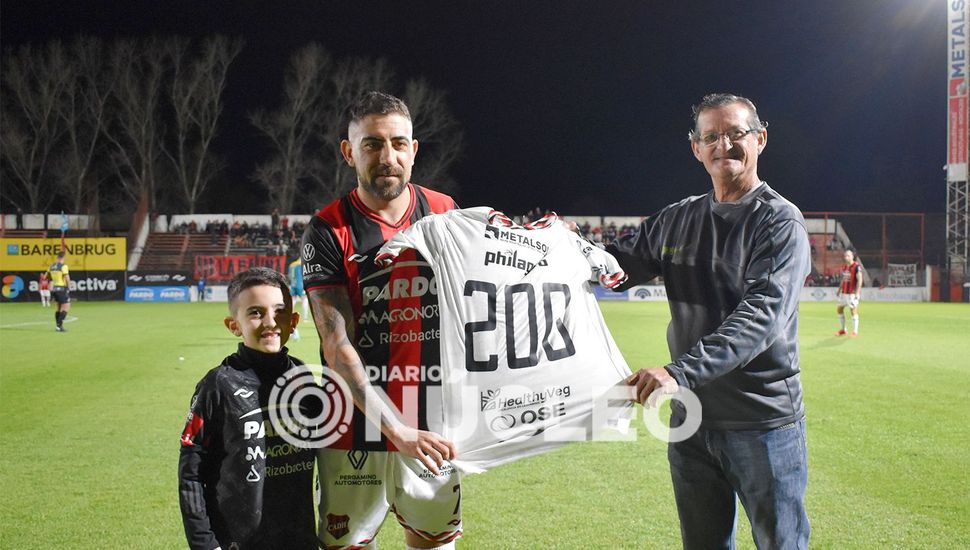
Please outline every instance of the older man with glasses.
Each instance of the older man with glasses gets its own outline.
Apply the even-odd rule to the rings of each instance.
[[[646,219],[634,234],[622,237],[607,247],[630,277],[623,289],[663,275],[671,314],[667,337],[672,361],[663,367],[642,369],[631,377],[641,404],[655,391],[672,392],[679,387],[693,390],[703,407],[700,428],[686,440],[670,443],[667,450],[685,549],[734,548],[738,497],[752,525],[754,541],[759,548],[807,548],[810,528],[803,501],[807,483],[807,454],[797,335],[799,294],[811,264],[809,240],[801,211],[758,177],[757,162],[767,143],[767,130],[751,100],[730,94],[710,94],[693,109],[694,126],[689,135],[692,150],[711,178],[712,191],[668,206]],[[671,427],[681,426],[687,416],[683,405],[672,402]]]

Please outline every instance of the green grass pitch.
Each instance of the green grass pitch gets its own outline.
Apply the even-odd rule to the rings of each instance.
[[[185,546],[178,509],[176,474],[179,436],[195,382],[235,347],[237,341],[222,326],[225,304],[75,303],[64,335],[53,331],[53,313],[37,304],[0,305],[0,488],[0,548],[179,548]],[[807,504],[813,526],[812,545],[818,548],[970,548],[970,335],[970,306],[955,304],[863,304],[860,339],[834,338],[837,321],[834,304],[803,304],[800,327],[803,377],[808,415],[810,474]],[[585,442],[464,479],[465,536],[460,548],[679,548],[679,534],[664,445],[650,436],[639,421],[637,442]],[[668,316],[665,303],[605,303],[602,309],[632,368],[663,365],[667,357],[664,334]],[[301,341],[291,343],[292,354],[316,363],[317,336],[308,322]],[[402,548],[400,528],[390,519],[378,539],[383,548]],[[742,514],[738,524],[740,548],[752,548],[750,529]]]

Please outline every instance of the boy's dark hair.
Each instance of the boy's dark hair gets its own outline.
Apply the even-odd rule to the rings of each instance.
[[[750,117],[748,123],[751,129],[764,130],[768,126],[767,121],[762,121],[759,117],[756,107],[750,99],[732,94],[726,93],[712,93],[704,96],[699,104],[692,106],[693,120],[694,126],[689,133],[689,138],[696,141],[699,137],[697,129],[697,123],[700,113],[708,109],[721,107],[735,103],[738,103],[746,107],[750,112]]]
[[[355,102],[348,107],[346,115],[347,122],[344,128],[347,128],[351,124],[359,121],[369,115],[374,114],[386,115],[391,114],[398,114],[410,120],[412,119],[408,108],[404,101],[392,95],[378,91],[367,91],[360,96]]]
[[[254,267],[238,273],[234,276],[229,285],[227,292],[230,312],[234,310],[235,302],[241,292],[251,287],[263,285],[276,287],[281,289],[284,298],[284,302],[287,307],[292,307],[292,300],[288,284],[284,276],[278,271],[265,267]]]

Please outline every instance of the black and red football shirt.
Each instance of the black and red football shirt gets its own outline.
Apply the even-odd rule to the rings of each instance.
[[[356,190],[319,210],[306,227],[302,243],[303,277],[306,293],[329,287],[347,288],[356,323],[350,337],[361,357],[371,383],[385,392],[406,418],[416,418],[416,428],[427,430],[430,410],[433,428],[440,424],[440,388],[441,376],[439,342],[440,337],[437,286],[432,269],[426,260],[414,251],[410,251],[390,268],[377,267],[374,261],[378,251],[389,238],[427,215],[446,212],[457,207],[452,197],[409,183],[411,202],[406,212],[396,224],[390,224],[361,201]],[[366,420],[360,409],[355,409],[352,428],[330,447],[339,449],[380,450],[395,450],[385,437],[376,441],[365,432]],[[371,434],[380,433],[372,427]]]

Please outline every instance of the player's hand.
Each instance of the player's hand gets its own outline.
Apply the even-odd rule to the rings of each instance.
[[[656,390],[660,389],[662,394],[672,394],[677,392],[679,387],[676,380],[669,373],[665,368],[652,368],[650,369],[642,369],[627,378],[626,383],[635,387],[637,401],[643,406],[648,408],[653,405],[655,400],[648,400]]]
[[[419,459],[430,471],[436,475],[440,473],[439,467],[443,466],[446,461],[451,460],[457,457],[457,450],[453,442],[433,432],[406,427],[397,429],[389,438],[401,454]]]

